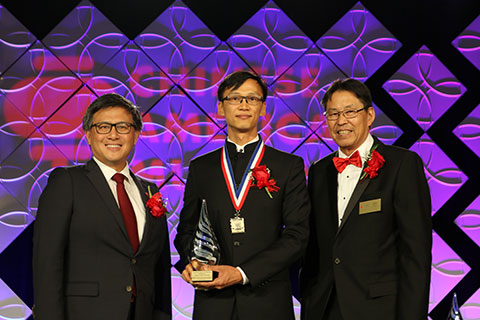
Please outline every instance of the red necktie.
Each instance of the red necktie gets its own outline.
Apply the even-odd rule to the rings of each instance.
[[[343,172],[346,167],[350,164],[351,164],[361,168],[362,164],[360,156],[358,150],[353,154],[353,155],[348,158],[344,158],[334,157],[333,160],[334,164],[336,168],[339,173]]]
[[[124,181],[125,177],[123,174],[117,173],[111,178],[117,183],[117,193],[120,209],[126,226],[127,232],[134,252],[135,254],[137,250],[139,245],[139,239],[136,218],[133,207],[129,198],[126,192],[123,181]]]

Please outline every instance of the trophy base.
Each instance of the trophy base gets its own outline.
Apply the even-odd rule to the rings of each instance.
[[[218,276],[218,272],[209,270],[210,271],[193,271],[191,272],[191,276],[192,282],[210,282],[214,280]]]

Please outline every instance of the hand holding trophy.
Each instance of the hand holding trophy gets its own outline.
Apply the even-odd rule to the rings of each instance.
[[[205,198],[203,199],[200,214],[199,220],[193,241],[190,260],[193,266],[199,264],[193,263],[194,259],[201,263],[209,265],[218,265],[220,258],[220,251],[217,238],[216,237],[208,217],[207,207]],[[209,270],[194,270],[191,274],[192,282],[204,282],[213,281],[219,273]]]

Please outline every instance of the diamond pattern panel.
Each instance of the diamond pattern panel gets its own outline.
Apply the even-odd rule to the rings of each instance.
[[[25,206],[30,214],[35,216],[39,197],[47,181],[49,172],[58,166],[74,165],[71,161],[65,157],[54,144],[44,136],[30,138],[23,143],[7,158],[2,163],[0,170],[0,181],[5,189],[12,195],[15,195],[18,202]]]
[[[350,11],[345,14],[341,19],[315,43],[337,66],[341,70],[349,77],[365,80],[375,73],[401,46],[401,43],[364,7],[361,2],[357,2]]]
[[[73,10],[42,40],[44,44],[72,71],[80,77],[86,80],[92,76],[91,72],[95,68],[104,64],[119,50],[125,45],[128,40],[104,15],[87,0],[84,0]]]
[[[36,37],[27,29],[4,7],[0,3],[0,52],[2,53],[0,56],[0,75],[6,71],[15,60],[19,57],[36,41]]]
[[[265,142],[265,144],[289,153],[294,151],[297,146],[302,143],[305,138],[313,132],[297,114],[290,110],[283,100],[275,96],[269,96],[267,99],[266,115],[259,120],[259,133]]]
[[[2,92],[0,92],[0,146],[1,144],[0,153],[0,163],[24,141],[29,136],[35,131],[35,127],[28,117],[18,110],[13,103],[10,102]]]
[[[385,89],[410,116],[426,131],[466,90],[466,89],[429,49],[425,46],[421,46],[423,47],[407,61],[383,86]]]
[[[253,69],[266,80],[267,84],[271,84],[280,75],[312,45],[312,41],[307,37],[303,33],[272,0],[268,4],[255,14],[231,37],[227,41]]]
[[[18,59],[0,79],[0,89],[5,96],[7,108],[11,109],[14,107],[22,113],[31,122],[38,127],[50,117],[82,84],[54,55],[39,42],[37,42],[19,59]]]
[[[144,117],[144,131],[141,139],[151,148],[157,159],[160,159],[169,166],[174,173],[180,178],[185,179],[189,162],[202,146],[208,143],[209,141],[220,129],[183,91],[176,88],[157,103]]]
[[[3,187],[3,183],[0,183],[0,206],[1,210],[0,215],[0,233],[2,236],[0,239],[0,252],[4,250],[27,226],[35,220],[18,201],[13,194],[13,196]]]
[[[1,303],[0,314],[0,318],[9,320],[12,319],[19,320],[23,319],[27,319],[32,313],[31,309],[23,303],[23,302],[14,292],[10,290],[8,286],[0,279],[0,299]]]
[[[480,289],[478,290],[477,290],[475,294],[470,297],[462,306],[460,309],[460,311],[463,317],[463,320],[472,320],[479,319],[480,317]]]
[[[452,42],[453,46],[457,48],[476,68],[480,70],[480,15]]]
[[[225,140],[227,138],[227,134],[226,130],[221,130],[214,136],[213,136],[211,140],[205,145],[200,149],[194,158],[215,150],[224,146]]]
[[[142,113],[151,108],[158,100],[162,96],[170,89],[174,86],[173,82],[166,76],[134,42],[129,42],[122,50],[118,51],[109,62],[98,69],[94,69],[92,78],[86,83],[98,96],[108,93],[117,93],[125,97],[137,105]]]
[[[457,128],[454,129],[453,133],[458,137],[480,158],[480,105],[478,105],[460,124]]]
[[[479,247],[480,245],[480,195],[459,215],[455,222]]]
[[[429,312],[431,311],[460,280],[470,271],[470,267],[462,261],[462,259],[433,231],[433,242],[432,251],[438,253],[432,257],[432,268],[430,292]]]
[[[177,1],[165,11],[148,27],[134,40],[152,59],[175,83],[179,82],[188,74],[195,69],[197,64],[203,60],[211,51],[220,44],[220,41],[190,9],[181,1]]]
[[[432,199],[432,215],[464,184],[467,178],[463,173],[431,139],[427,134],[424,134],[410,149],[418,154],[422,158],[425,168],[425,173],[430,190]]]

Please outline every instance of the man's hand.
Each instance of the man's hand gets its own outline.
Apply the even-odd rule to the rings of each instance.
[[[197,260],[192,260],[192,262],[187,265],[183,271],[181,275],[182,279],[189,283],[193,285],[193,283],[191,279],[191,272],[195,270],[202,271],[207,269],[203,269],[206,265],[202,263]]]
[[[187,282],[193,285],[195,289],[202,290],[217,289],[221,289],[237,284],[242,284],[243,280],[242,276],[239,270],[233,266],[225,265],[208,265],[201,263],[194,259],[185,269],[182,273],[182,278]],[[191,272],[194,270],[209,271],[209,270],[218,272],[218,277],[210,282],[191,282]]]

